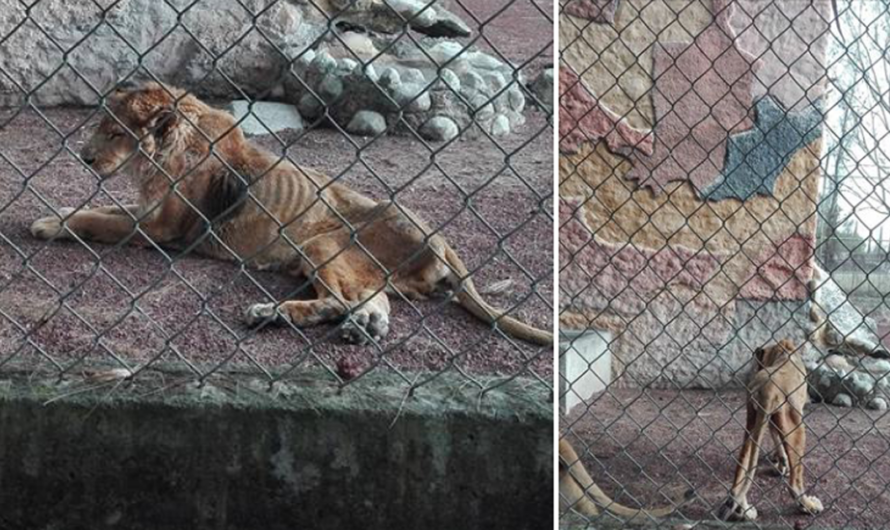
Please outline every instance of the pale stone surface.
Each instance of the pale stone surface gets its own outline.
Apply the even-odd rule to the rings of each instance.
[[[495,137],[502,137],[508,135],[510,132],[510,124],[509,120],[504,114],[499,115],[492,121],[490,133]]]
[[[882,411],[887,410],[888,406],[887,400],[884,398],[876,397],[868,402],[867,407],[874,410]]]
[[[325,2],[306,2],[307,5],[317,10],[316,4],[328,10],[328,16],[336,15],[338,20],[361,26],[376,32],[387,34],[402,32],[406,19],[410,28],[419,32],[438,37],[447,37],[468,36],[472,33],[465,23],[442,6],[440,2],[417,0],[329,0]]]
[[[221,0],[159,2],[136,0],[116,3],[105,14],[93,3],[43,0],[27,11],[15,0],[0,0],[0,36],[10,34],[0,47],[0,106],[20,106],[28,96],[37,105],[77,104],[93,105],[123,77],[138,69],[135,81],[144,80],[146,69],[158,80],[187,89],[202,98],[280,100],[297,105],[305,118],[315,120],[327,111],[330,121],[344,128],[359,110],[371,110],[396,123],[392,116],[402,110],[406,126],[393,128],[396,133],[418,128],[431,116],[442,115],[464,128],[474,119],[463,99],[478,95],[490,98],[514,131],[523,124],[524,99],[515,92],[526,81],[514,66],[469,44],[439,39],[403,39],[405,17],[413,29],[438,37],[469,36],[468,27],[441,5],[419,0],[399,0],[395,6],[385,0],[329,0],[316,6],[313,2],[246,0],[240,3]],[[444,76],[448,85],[437,82],[441,62],[452,59]],[[479,81],[461,87],[464,77]],[[480,125],[490,128],[493,113]],[[373,64],[363,65],[359,61],[373,59]],[[329,16],[338,15],[332,28]]]
[[[440,116],[436,116],[427,121],[420,129],[420,133],[425,139],[433,141],[447,141],[456,137],[459,132],[457,125],[452,120],[447,117]]]
[[[455,53],[460,54],[443,70],[412,43],[376,60],[374,72],[358,65],[342,67],[344,60],[352,62],[350,51],[334,45],[319,50],[311,61],[297,61],[291,67],[291,74],[285,78],[285,97],[317,113],[314,102],[306,96],[314,91],[322,100],[332,121],[344,128],[361,109],[380,113],[393,126],[390,131],[407,132],[407,127],[419,131],[430,118],[440,116],[448,119],[460,128],[466,128],[473,120],[490,131],[497,113],[508,119],[507,133],[514,131],[525,122],[524,116],[514,108],[524,109],[510,105],[524,77],[511,66],[490,55],[456,43],[421,41],[427,54],[434,57]],[[486,110],[474,113],[477,108]]]
[[[612,375],[611,362],[612,355],[609,346],[612,336],[606,332],[592,330],[579,334],[560,335],[560,370],[560,403],[562,411],[565,415],[575,406],[584,404],[610,384]]]
[[[245,135],[251,136],[268,134],[289,129],[299,131],[303,129],[302,118],[296,108],[291,105],[271,102],[254,102],[249,110],[249,102],[245,100],[239,100],[231,103],[228,109],[237,120],[245,120],[240,122],[240,126]]]
[[[851,407],[853,403],[852,398],[848,394],[842,393],[838,393],[832,398],[831,403],[834,405],[841,407]]]
[[[780,2],[764,2],[760,0],[735,0],[739,4],[730,17],[730,24],[737,33],[740,47],[755,56],[760,57],[763,64],[756,77],[753,93],[756,98],[769,92],[787,109],[804,109],[823,95],[826,83],[825,71],[827,66],[826,49],[831,34],[828,25],[833,18],[831,0],[784,0]]]
[[[814,259],[815,235],[805,236],[793,234],[787,240],[765,248],[758,256],[749,257],[753,263],[753,269],[750,277],[745,280],[739,291],[739,296],[748,299],[760,300],[779,299],[805,299],[808,294],[806,284],[813,275],[812,259]]]
[[[376,112],[363,110],[356,113],[347,126],[347,131],[353,134],[364,136],[375,136],[383,133],[386,128],[386,122],[384,117],[380,114]]]
[[[31,100],[42,105],[73,104],[96,105],[99,96],[87,83],[101,91],[108,91],[119,78],[135,69],[143,52],[142,65],[164,81],[189,88],[206,97],[239,97],[243,95],[218,73],[213,73],[213,55],[220,55],[217,67],[249,95],[259,95],[277,83],[289,56],[304,48],[324,31],[323,27],[307,23],[303,8],[281,1],[264,12],[262,0],[247,0],[244,4],[255,12],[263,11],[255,20],[247,10],[236,3],[222,0],[208,0],[196,3],[184,13],[177,27],[177,12],[169,4],[147,0],[133,0],[118,3],[107,12],[106,20],[115,30],[101,23],[101,9],[89,2],[67,2],[52,0],[37,3],[30,11],[30,20],[13,31],[26,17],[24,6],[14,0],[0,0],[0,35],[12,34],[0,47],[0,69],[26,90],[36,89]],[[0,105],[17,105],[25,96],[4,78],[0,83]],[[66,59],[47,34],[64,50],[71,50]],[[262,28],[269,40],[259,36],[255,27]],[[53,74],[66,60],[69,67],[63,67]],[[221,53],[231,46],[233,51]],[[49,81],[41,85],[52,74]]]
[[[878,327],[872,318],[864,315],[851,303],[847,294],[832,280],[823,271],[816,283],[816,288],[813,300],[821,312],[826,315],[831,325],[826,331],[829,335],[826,342],[834,346],[834,349],[844,349],[840,346],[844,341],[849,342],[870,354],[879,354],[884,349],[878,336]],[[874,364],[875,369],[879,370],[886,366],[890,366],[890,362],[877,360],[865,362],[865,368],[873,367],[873,363],[883,362],[888,364]],[[830,345],[826,349],[826,354],[830,352]]]

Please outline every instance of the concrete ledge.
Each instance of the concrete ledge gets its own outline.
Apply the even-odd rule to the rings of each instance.
[[[553,419],[548,390],[538,383],[520,379],[482,396],[462,378],[444,376],[406,399],[406,386],[388,377],[365,378],[342,390],[318,376],[306,375],[268,391],[268,384],[246,377],[221,377],[200,388],[191,383],[171,386],[169,376],[82,392],[85,382],[57,383],[0,374],[0,528],[72,528],[277,530],[307,528],[539,529],[553,527]]]
[[[593,395],[603,391],[611,381],[612,370],[611,365],[611,352],[609,348],[612,336],[609,332],[597,330],[560,330],[559,380],[560,384],[560,409],[563,414],[568,414],[575,406],[588,402]]]
[[[789,525],[765,524],[757,522],[745,522],[731,523],[715,520],[707,521],[696,521],[677,517],[660,519],[649,519],[628,522],[609,515],[599,517],[591,521],[587,521],[581,516],[573,514],[563,516],[560,521],[559,530],[625,530],[629,529],[640,530],[788,530]],[[806,526],[807,529],[816,530],[853,530],[850,528],[843,528],[827,527],[815,524]]]

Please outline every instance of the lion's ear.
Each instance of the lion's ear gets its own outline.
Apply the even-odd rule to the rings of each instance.
[[[788,354],[793,353],[798,349],[795,343],[789,339],[782,339],[779,343]]]
[[[115,85],[113,91],[114,94],[121,94],[134,91],[139,88],[139,84],[129,79],[128,79],[117,82]]]
[[[764,366],[765,356],[765,349],[762,347],[758,347],[754,352],[753,356],[754,356],[756,362],[755,371],[759,370]]]

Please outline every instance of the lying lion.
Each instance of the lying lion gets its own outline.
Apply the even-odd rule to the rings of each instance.
[[[756,366],[748,387],[746,431],[730,496],[720,508],[718,515],[722,520],[732,521],[755,520],[758,514],[756,508],[748,503],[747,494],[753,482],[758,462],[759,451],[768,429],[776,443],[777,465],[781,474],[789,473],[788,490],[802,513],[817,514],[823,511],[823,505],[818,498],[806,494],[802,460],[806,447],[806,433],[803,421],[803,409],[808,400],[805,366],[798,348],[790,340],[783,340],[772,346],[758,349],[754,352]]]
[[[296,166],[248,142],[230,114],[213,108],[181,90],[150,82],[144,86],[118,90],[106,99],[109,110],[80,156],[103,178],[118,171],[132,173],[139,188],[139,203],[125,208],[61,209],[61,218],[52,215],[35,221],[30,230],[37,239],[77,238],[111,244],[122,242],[190,249],[210,258],[232,261],[241,259],[257,269],[273,269],[312,280],[317,299],[253,304],[246,309],[246,322],[252,326],[266,321],[289,322],[300,328],[345,319],[343,337],[356,344],[384,338],[389,330],[389,295],[396,292],[415,300],[456,291],[457,302],[476,317],[520,339],[543,345],[552,345],[552,334],[529,326],[499,312],[480,297],[462,261],[442,237],[433,233],[411,213],[389,202],[377,202],[313,170]]]
[[[597,517],[600,513],[598,506],[615,515],[628,519],[632,519],[639,516],[654,517],[664,517],[674,512],[678,506],[693,498],[694,494],[693,490],[688,490],[683,497],[667,507],[648,509],[636,509],[625,506],[614,501],[601,489],[597,486],[584,467],[575,451],[568,441],[561,439],[559,443],[559,484],[561,511],[573,510],[589,518]]]

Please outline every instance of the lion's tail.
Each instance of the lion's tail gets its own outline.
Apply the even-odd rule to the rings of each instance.
[[[445,251],[446,262],[463,278],[463,288],[459,292],[457,299],[458,303],[474,316],[489,324],[496,323],[498,327],[510,335],[522,340],[539,345],[548,346],[553,345],[553,333],[533,327],[519,321],[488,304],[476,289],[474,284],[465,265],[452,248],[446,244]]]
[[[564,480],[573,492],[566,492],[572,508],[584,515],[590,517],[598,515],[596,507],[598,505],[615,515],[630,519],[640,516],[657,517],[664,517],[674,512],[680,505],[693,498],[694,490],[687,490],[681,499],[670,506],[646,509],[634,509],[623,505],[614,501],[597,486],[584,467],[571,445],[566,440],[560,440],[559,449],[560,461],[560,467],[565,469],[565,474],[561,468],[561,485]]]

